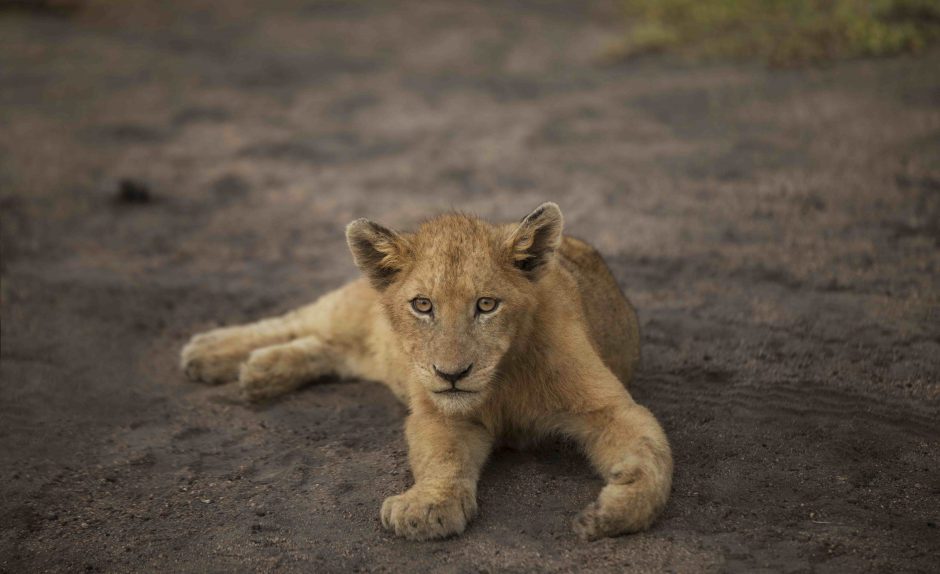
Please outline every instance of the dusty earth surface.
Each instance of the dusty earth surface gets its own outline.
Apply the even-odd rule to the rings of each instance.
[[[756,65],[695,65],[659,58],[606,66],[597,57],[621,29],[611,5],[569,2],[449,3],[95,1],[76,11],[0,11],[0,195],[2,203],[2,348],[0,402],[0,571],[337,571],[937,572],[940,534],[940,55],[842,63],[818,70],[769,70]],[[585,544],[574,537],[569,522],[602,485],[572,446],[550,442],[534,452],[496,452],[480,482],[481,514],[462,537],[415,544],[384,533],[377,518],[381,501],[411,484],[401,428],[405,411],[379,383],[328,380],[265,407],[244,406],[230,386],[209,388],[185,381],[176,364],[179,348],[193,332],[288,310],[356,276],[342,237],[345,223],[364,215],[401,228],[452,207],[507,221],[551,198],[562,205],[570,232],[597,244],[641,314],[645,358],[632,392],[661,418],[675,449],[674,493],[662,518],[646,533]]]

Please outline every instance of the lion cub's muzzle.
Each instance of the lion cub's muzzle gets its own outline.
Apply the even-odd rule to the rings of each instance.
[[[474,363],[471,363],[464,368],[459,368],[449,372],[439,369],[436,365],[432,365],[435,374],[441,379],[449,383],[452,387],[435,391],[434,392],[439,394],[462,393],[472,393],[477,391],[466,390],[458,388],[457,383],[461,380],[468,376],[472,369]]]

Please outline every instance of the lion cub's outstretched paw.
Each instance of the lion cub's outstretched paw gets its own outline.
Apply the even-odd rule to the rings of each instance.
[[[405,493],[387,498],[382,505],[381,518],[383,526],[397,535],[413,540],[425,540],[443,538],[463,532],[467,524],[476,514],[477,506],[474,494],[464,491],[451,492],[445,495],[413,488]]]
[[[247,353],[237,339],[237,335],[229,329],[218,329],[196,335],[185,345],[181,353],[180,366],[190,380],[213,384],[218,384],[233,381],[237,378],[239,365],[245,360]]]

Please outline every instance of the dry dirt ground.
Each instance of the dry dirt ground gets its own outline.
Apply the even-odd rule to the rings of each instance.
[[[600,65],[598,55],[620,31],[612,6],[550,1],[473,3],[255,2],[88,2],[82,11],[0,11],[0,199],[2,203],[2,361],[0,369],[0,571],[333,572],[364,571],[937,572],[940,535],[940,53],[803,70],[768,70],[756,65],[696,65],[658,58],[617,65]],[[356,276],[343,240],[344,223],[364,215],[401,228],[451,207],[498,219],[516,219],[547,198],[562,204],[570,232],[596,243],[641,314],[645,357],[633,393],[662,419],[677,459],[674,492],[664,515],[649,532],[587,544],[574,538],[568,523],[602,486],[576,451],[552,442],[534,452],[496,452],[480,482],[481,514],[462,537],[428,544],[399,540],[380,529],[380,502],[410,485],[400,406],[380,384],[327,380],[262,408],[239,404],[232,388],[187,383],[176,367],[179,347],[194,332],[290,309]]]

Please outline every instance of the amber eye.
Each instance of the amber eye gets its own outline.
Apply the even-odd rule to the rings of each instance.
[[[491,313],[498,307],[499,303],[496,299],[491,298],[487,297],[484,297],[477,300],[477,311],[481,313]]]
[[[411,305],[415,312],[422,314],[429,314],[433,310],[433,306],[431,301],[426,298],[419,297],[411,300]]]

